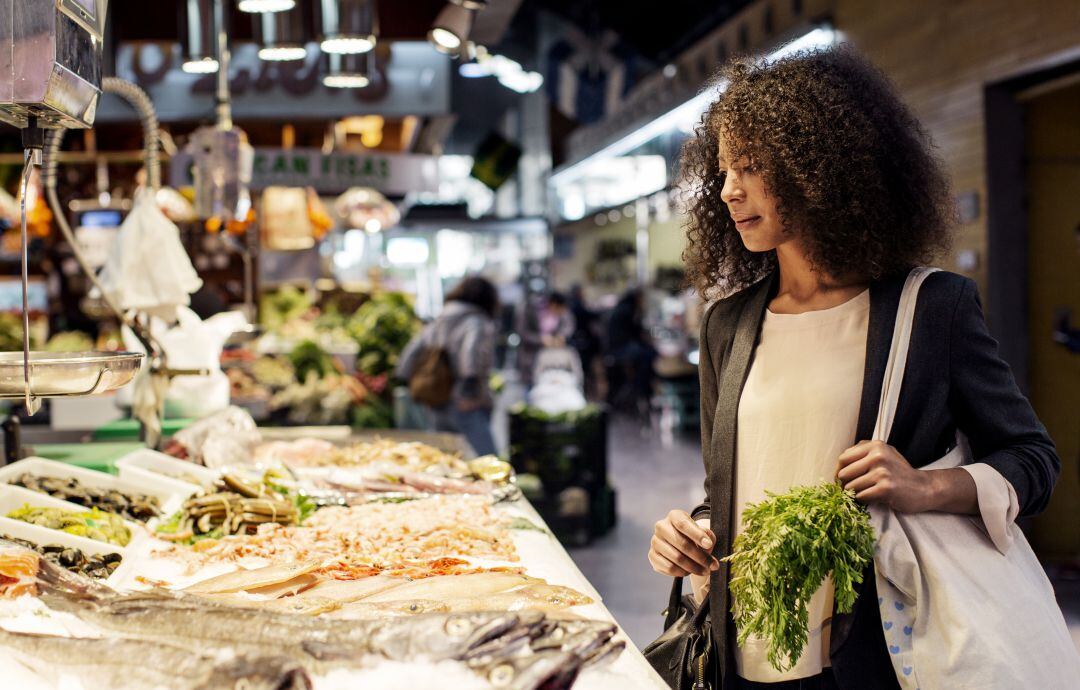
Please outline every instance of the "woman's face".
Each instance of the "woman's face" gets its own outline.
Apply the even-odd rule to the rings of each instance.
[[[731,161],[722,137],[719,146],[719,173],[724,179],[720,197],[726,205],[745,246],[749,251],[756,252],[770,251],[793,239],[792,235],[786,232],[773,197],[768,194],[762,178],[753,168],[750,161],[744,158],[736,161]]]

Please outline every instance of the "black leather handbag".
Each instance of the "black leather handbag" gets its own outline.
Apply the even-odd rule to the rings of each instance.
[[[665,616],[664,632],[643,650],[644,656],[665,682],[674,690],[713,690],[713,681],[715,677],[715,662],[708,599],[698,607],[692,595],[682,596],[682,578],[675,578]]]

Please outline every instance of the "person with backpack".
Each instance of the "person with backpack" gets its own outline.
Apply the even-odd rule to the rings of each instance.
[[[408,344],[400,357],[397,372],[399,378],[407,382],[413,399],[428,408],[435,430],[457,432],[463,434],[477,455],[497,454],[491,428],[492,398],[489,382],[493,367],[496,335],[495,318],[499,308],[497,290],[491,282],[481,277],[466,277],[448,294],[443,311]]]

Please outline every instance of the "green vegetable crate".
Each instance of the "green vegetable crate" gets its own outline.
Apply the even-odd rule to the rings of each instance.
[[[604,407],[591,406],[581,411],[560,415],[548,415],[534,408],[519,406],[510,412],[510,461],[519,476],[536,478],[528,486],[526,494],[560,540],[569,545],[582,545],[609,531],[615,525],[615,491],[609,486],[607,467],[607,438],[608,416]]]

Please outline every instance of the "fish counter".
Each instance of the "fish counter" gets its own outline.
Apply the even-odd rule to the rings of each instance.
[[[313,437],[268,442],[257,429],[226,428],[229,433],[185,436],[165,454],[142,449],[118,462],[119,478],[35,458],[0,468],[0,662],[6,688],[41,688],[318,689],[355,688],[660,689],[667,687],[618,627],[600,597],[514,485],[510,469],[495,457],[468,460],[421,443],[386,439],[339,444]]]

